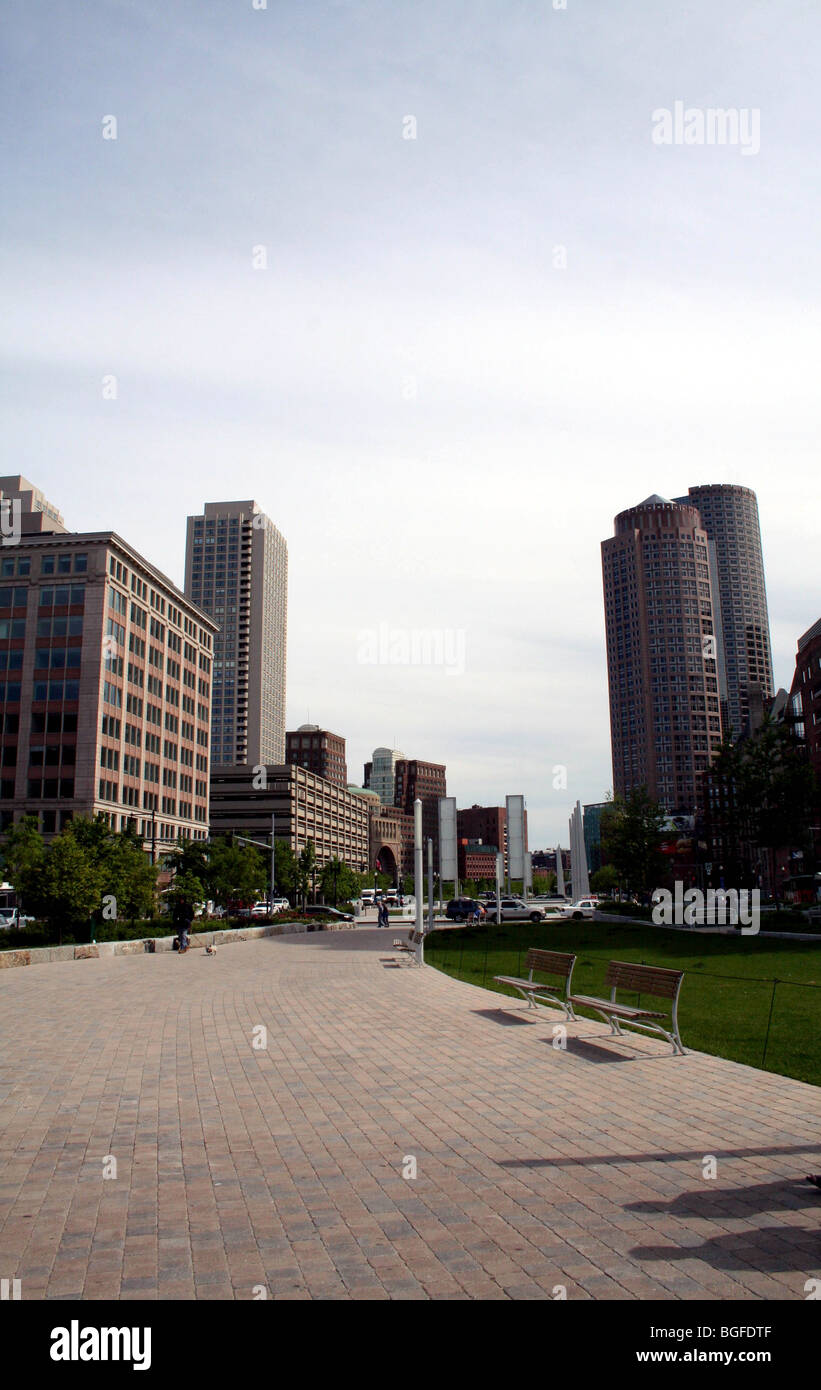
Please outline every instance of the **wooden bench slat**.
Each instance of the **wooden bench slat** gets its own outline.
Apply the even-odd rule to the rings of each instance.
[[[658,1018],[665,1017],[661,1011],[652,1011],[615,1003],[608,999],[586,996],[574,996],[570,997],[572,1003],[590,1007],[601,1008],[606,1012],[625,1017],[637,1017]]]
[[[605,978],[605,985],[641,993],[645,993],[659,997],[675,997],[684,972],[656,966],[646,966],[632,962],[612,961],[608,965]]]

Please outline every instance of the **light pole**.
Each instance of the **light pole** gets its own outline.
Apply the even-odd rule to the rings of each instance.
[[[270,903],[269,905],[272,912],[275,892],[275,813],[271,814],[271,851],[270,870],[271,882]]]
[[[423,949],[424,921],[423,886],[423,853],[422,830],[422,803],[419,797],[414,802],[414,845],[416,930],[420,938],[418,946],[419,954],[419,964],[423,963],[424,956]]]

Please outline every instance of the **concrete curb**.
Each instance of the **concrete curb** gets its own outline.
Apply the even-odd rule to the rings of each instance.
[[[0,969],[90,959],[149,954],[171,953],[175,935],[161,937],[150,937],[127,940],[24,949],[0,950]],[[194,949],[214,945],[222,946],[263,937],[326,931],[352,930],[355,924],[287,923],[280,925],[254,926],[197,933],[190,936],[190,948]]]

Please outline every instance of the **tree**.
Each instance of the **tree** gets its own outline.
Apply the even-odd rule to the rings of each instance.
[[[209,855],[207,884],[211,895],[220,906],[228,907],[234,903],[249,907],[265,890],[267,880],[266,867],[261,855],[254,846],[235,846],[222,836],[211,842]]]
[[[48,845],[41,870],[39,890],[37,894],[38,913],[57,929],[61,941],[64,930],[75,934],[84,929],[95,911],[100,911],[106,885],[102,865],[93,858],[73,834],[69,833],[71,822],[68,827]]]
[[[611,897],[617,890],[619,885],[619,876],[613,864],[606,864],[593,873],[590,879],[591,892]]]
[[[664,862],[660,849],[665,815],[660,805],[649,797],[646,787],[640,786],[632,789],[626,798],[616,797],[603,812],[601,818],[602,857],[614,867],[619,881],[638,894],[647,895],[657,886],[664,873]]]
[[[358,876],[342,861],[335,856],[322,869],[320,879],[320,887],[323,898],[332,900],[334,907],[340,901],[348,901],[357,895],[358,887]]]
[[[172,909],[183,905],[193,914],[195,905],[203,901],[206,895],[206,888],[201,878],[189,871],[183,871],[176,874],[169,890],[165,895]]]
[[[36,902],[46,847],[35,816],[26,816],[7,829],[2,848],[2,860],[5,874],[26,906],[36,910]]]
[[[533,890],[535,894],[543,894],[547,895],[556,893],[557,881],[556,873],[549,872],[545,875],[534,875],[533,882]]]
[[[297,891],[297,865],[295,853],[287,842],[283,840],[275,840],[275,867],[276,891],[293,900]]]
[[[165,856],[165,863],[176,875],[183,874],[190,874],[200,879],[204,887],[207,883],[209,870],[208,848],[205,842],[182,838],[175,849]]]
[[[304,907],[306,902],[308,891],[311,885],[312,877],[316,867],[316,853],[313,841],[309,840],[298,856],[297,863],[297,887]]]
[[[149,860],[136,836],[122,831],[100,861],[100,868],[111,877],[109,891],[115,898],[117,915],[132,922],[153,912],[155,903],[157,868]]]

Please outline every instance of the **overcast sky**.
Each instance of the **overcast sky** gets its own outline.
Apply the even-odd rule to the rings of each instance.
[[[505,0],[269,0],[265,10],[241,0],[6,0],[3,79],[2,472],[26,474],[59,506],[72,530],[114,528],[182,585],[186,517],[208,501],[254,497],[287,537],[290,555],[288,726],[315,721],[346,736],[351,781],[381,743],[448,766],[448,788],[462,806],[525,793],[532,848],[566,841],[571,805],[603,799],[612,783],[599,548],[618,511],[655,492],[671,497],[700,482],[743,482],[759,494],[777,685],[790,685],[797,637],[819,618],[819,188],[821,16],[817,1],[667,0]],[[654,111],[684,106],[760,112],[760,147],[654,144]],[[395,664],[415,630],[442,644],[443,664]],[[102,396],[107,375],[117,376],[117,400]],[[117,139],[103,139],[104,118],[115,116]]]

